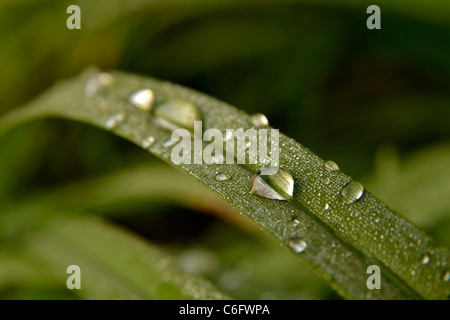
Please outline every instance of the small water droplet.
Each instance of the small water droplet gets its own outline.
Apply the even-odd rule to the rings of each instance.
[[[294,181],[292,175],[288,172],[279,168],[276,173],[271,175],[262,175],[259,173],[252,178],[252,184],[250,192],[252,194],[271,199],[282,200],[291,199],[293,195]]]
[[[416,275],[416,271],[414,270],[412,270],[410,274],[413,276]]]
[[[221,182],[226,181],[230,179],[230,176],[226,174],[222,173],[220,174],[219,174],[215,176],[215,180]]]
[[[141,144],[142,148],[147,149],[151,147],[154,143],[155,142],[155,138],[152,136],[148,136],[150,137],[145,138],[142,142]]]
[[[306,249],[307,245],[305,241],[298,237],[293,237],[288,241],[288,245],[297,253],[301,253],[302,252]]]
[[[202,117],[198,108],[189,101],[187,100],[175,99],[167,102],[159,106],[155,110],[155,119],[159,125],[167,129],[172,130],[179,128],[184,128],[194,132],[194,121],[201,121]]]
[[[328,210],[329,208],[329,204],[327,203],[325,203],[324,208],[324,210]]]
[[[429,263],[430,259],[428,255],[426,255],[422,257],[421,262],[421,263],[425,265]]]
[[[331,172],[332,171],[339,171],[339,166],[334,162],[335,161],[330,160],[326,161],[324,165],[326,170]]]
[[[264,114],[258,113],[251,116],[250,116],[249,120],[252,125],[256,127],[268,127],[269,125],[269,124],[268,120]]]
[[[443,275],[443,279],[446,283],[447,282],[450,280],[450,271],[448,270],[446,270]]]
[[[330,178],[329,177],[325,177],[324,180],[324,184],[327,185],[330,183]]]
[[[294,220],[290,221],[290,225],[293,227],[297,227],[300,223],[301,222],[297,219],[292,219]]]
[[[119,113],[111,116],[107,119],[105,123],[105,127],[109,130],[111,130],[115,128],[121,123],[125,120],[125,116],[123,114]]]
[[[343,197],[345,202],[348,203],[353,203],[360,199],[362,196],[364,192],[364,188],[362,184],[356,181],[352,181],[345,185],[341,192],[341,194]]]
[[[140,89],[131,94],[128,101],[136,107],[145,111],[149,111],[151,108],[153,104],[154,100],[154,95],[152,90],[148,89]]]

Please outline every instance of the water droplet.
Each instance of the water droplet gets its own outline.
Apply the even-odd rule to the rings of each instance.
[[[325,177],[324,180],[324,184],[327,185],[330,183],[330,178],[329,177]]]
[[[288,241],[288,245],[297,253],[301,253],[302,252],[306,249],[307,245],[305,241],[298,237],[293,237]]]
[[[129,98],[129,102],[138,108],[143,110],[148,112],[151,108],[153,104],[154,100],[154,95],[152,90],[148,89],[140,89],[131,94]]]
[[[421,263],[425,265],[429,263],[430,259],[429,256],[426,255],[422,257],[421,262]]]
[[[230,175],[229,177],[227,174],[222,173],[220,174],[219,174],[215,176],[215,180],[221,182],[226,181],[230,179]]]
[[[413,276],[416,275],[416,271],[414,270],[412,270],[410,274]]]
[[[343,197],[345,202],[348,203],[353,203],[361,198],[364,192],[364,188],[362,184],[356,181],[352,181],[345,185],[341,192],[341,194]]]
[[[326,161],[324,165],[326,170],[331,172],[332,171],[339,171],[339,166],[333,161],[329,160],[327,161]]]
[[[252,178],[252,186],[250,192],[252,194],[271,199],[282,200],[291,199],[293,195],[294,181],[292,175],[288,172],[279,168],[276,173],[271,175],[261,175],[260,172]]]
[[[294,220],[290,221],[290,225],[293,227],[297,227],[300,223],[301,222],[297,219],[292,219]]]
[[[448,270],[446,270],[443,275],[443,279],[446,283],[447,282],[450,280],[450,271]]]
[[[95,95],[102,86],[107,86],[112,84],[113,82],[113,78],[111,74],[105,72],[101,72],[91,77],[87,82],[84,89],[84,92],[86,96],[91,97]]]
[[[268,127],[269,125],[269,124],[268,120],[264,114],[258,113],[251,116],[250,116],[249,120],[252,125],[256,127]]]
[[[329,208],[329,204],[327,203],[325,203],[324,208],[324,210],[328,210]]]
[[[111,130],[115,128],[121,123],[125,120],[125,116],[123,114],[119,113],[111,116],[107,119],[105,123],[105,127],[109,130]]]
[[[198,108],[189,101],[185,100],[178,99],[174,99],[167,102],[159,106],[155,110],[155,115],[157,123],[161,126],[167,129],[172,130],[179,128],[184,128],[193,131],[194,129],[194,121],[201,121],[202,117]]]
[[[142,142],[141,144],[142,148],[147,149],[151,147],[154,143],[155,142],[155,138],[152,136],[148,136],[150,137],[145,138]]]

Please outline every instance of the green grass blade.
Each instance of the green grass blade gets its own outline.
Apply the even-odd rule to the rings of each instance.
[[[186,274],[177,267],[175,261],[158,248],[116,227],[112,226],[96,217],[79,217],[66,215],[58,217],[52,215],[44,220],[30,232],[22,236],[19,250],[15,250],[13,258],[0,254],[0,265],[13,265],[21,267],[9,268],[9,272],[0,272],[0,286],[18,282],[24,275],[39,283],[38,278],[51,279],[54,284],[63,287],[68,276],[65,272],[69,265],[78,265],[81,270],[81,289],[72,291],[78,296],[87,299],[226,299],[227,297],[218,291],[208,282],[200,277]],[[39,277],[35,275],[38,271]]]
[[[254,196],[249,193],[252,176],[259,170],[261,166],[227,165],[181,165],[175,166],[204,184],[288,248],[292,240],[300,238],[306,242],[306,250],[296,255],[329,282],[343,297],[359,299],[398,299],[415,298],[446,299],[450,290],[448,263],[448,251],[437,244],[413,224],[394,212],[366,190],[360,200],[352,204],[344,203],[340,190],[353,179],[338,171],[327,172],[323,160],[290,138],[280,134],[280,167],[291,173],[295,181],[294,196],[291,201],[277,201]],[[60,117],[82,121],[104,129],[111,116],[122,114],[125,120],[113,129],[114,133],[139,145],[151,135],[156,141],[148,150],[170,164],[171,148],[164,147],[164,142],[171,138],[171,133],[154,124],[151,114],[130,106],[127,100],[131,93],[142,88],[150,88],[154,92],[157,102],[174,99],[190,100],[201,112],[205,128],[234,129],[252,127],[247,114],[210,97],[170,83],[118,72],[111,73],[113,83],[92,96],[85,96],[85,86],[93,76],[92,71],[85,73],[78,78],[60,83],[22,109],[5,116],[0,122],[0,133],[26,121],[47,116]],[[366,285],[367,277],[367,267],[373,264],[379,265],[382,271],[382,290],[369,290]],[[232,179],[218,182],[215,177],[220,172],[228,174]],[[292,224],[293,219],[299,220],[299,224]]]

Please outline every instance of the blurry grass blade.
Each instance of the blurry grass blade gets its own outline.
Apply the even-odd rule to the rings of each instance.
[[[411,223],[396,213],[344,173],[327,169],[324,161],[298,143],[284,135],[280,135],[280,168],[292,176],[294,187],[292,199],[288,201],[280,201],[255,196],[249,193],[252,177],[263,168],[259,165],[234,165],[230,164],[194,165],[182,164],[175,166],[200,181],[288,248],[326,280],[342,295],[349,298],[364,299],[426,298],[446,299],[450,290],[450,285],[445,276],[448,272],[448,250],[435,243],[432,239]],[[127,101],[132,93],[141,89],[150,89],[154,92],[156,106],[167,101],[178,100],[190,101],[202,115],[204,128],[216,128],[223,132],[227,129],[252,128],[250,116],[222,102],[194,91],[170,83],[118,72],[111,73],[112,83],[103,87],[94,95],[85,96],[85,86],[97,74],[90,70],[77,78],[60,83],[22,109],[5,116],[0,122],[0,133],[25,121],[45,116],[56,116],[85,122],[109,130],[142,147],[144,140],[151,136],[155,141],[147,150],[171,164],[171,145],[167,144],[171,137],[171,132],[156,125],[152,114],[130,106]],[[381,268],[382,290],[369,290],[366,285],[368,266],[376,264]],[[216,179],[218,172],[228,175],[229,179]],[[109,126],[112,117],[120,120]],[[295,227],[290,222],[294,219],[300,221]],[[429,257],[428,263],[422,263],[424,256]],[[301,243],[302,250],[298,250],[299,246],[292,243]]]
[[[87,299],[223,299],[228,298],[219,292],[208,282],[199,277],[186,274],[176,267],[176,263],[159,249],[127,233],[104,222],[98,218],[58,217],[53,216],[25,236],[19,251],[15,253],[33,263],[33,269],[39,269],[46,278],[52,278],[63,287],[68,276],[65,272],[69,265],[78,265],[81,270],[81,289],[73,292]],[[12,270],[8,275],[13,277],[17,270]]]

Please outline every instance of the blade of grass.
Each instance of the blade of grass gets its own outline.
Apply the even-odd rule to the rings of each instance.
[[[226,299],[227,297],[218,291],[208,282],[200,277],[189,275],[181,271],[173,260],[158,248],[116,227],[111,226],[97,217],[86,217],[68,216],[64,213],[58,217],[53,214],[42,220],[32,231],[22,236],[19,247],[15,251],[16,261],[21,262],[21,268],[13,268],[8,274],[0,273],[0,286],[4,277],[4,283],[9,284],[8,279],[20,278],[24,274],[39,272],[42,278],[51,279],[61,287],[65,286],[67,277],[66,270],[69,265],[78,265],[81,270],[81,289],[72,292],[84,299]],[[6,265],[11,264],[12,259],[3,260],[4,256],[0,256],[0,265]]]
[[[353,179],[338,171],[328,172],[324,165],[324,161],[298,143],[284,135],[280,135],[280,166],[291,173],[295,182],[293,201],[278,201],[257,197],[249,194],[251,178],[262,166],[236,165],[182,165],[175,166],[203,183],[288,248],[291,239],[302,238],[308,247],[298,256],[344,297],[359,299],[396,299],[415,298],[446,299],[450,289],[450,284],[447,280],[448,251],[411,223],[393,211],[366,190],[361,199],[353,204],[346,204],[340,194],[343,187]],[[205,95],[170,83],[118,72],[111,73],[114,84],[95,96],[84,96],[85,87],[95,74],[90,70],[77,78],[60,83],[25,107],[5,116],[0,122],[0,134],[23,122],[48,116],[59,117],[82,121],[104,129],[111,116],[122,114],[127,119],[114,129],[114,133],[139,145],[150,135],[156,139],[149,151],[171,164],[171,149],[164,146],[164,142],[171,138],[171,133],[154,124],[150,114],[131,107],[127,100],[130,94],[141,88],[151,88],[158,100],[177,99],[189,100],[199,108],[204,120],[204,127],[221,129],[252,128],[247,114]],[[368,265],[380,265],[382,290],[369,290],[366,285]],[[226,182],[217,181],[215,177],[219,172],[226,173],[232,178]],[[293,218],[301,223],[295,227],[292,223]],[[330,183],[325,183],[326,176],[330,179]]]

